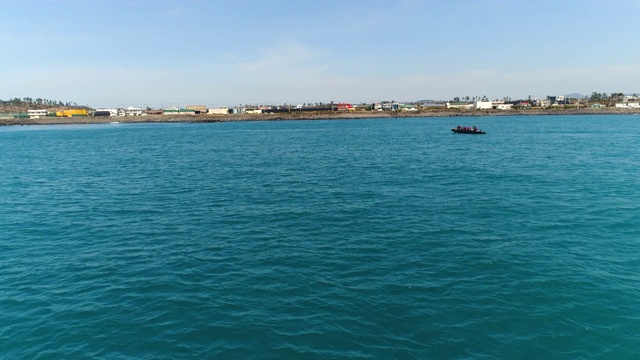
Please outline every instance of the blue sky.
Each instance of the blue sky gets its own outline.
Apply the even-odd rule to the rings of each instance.
[[[229,106],[244,104],[294,104],[312,102],[370,102],[384,100],[408,101],[473,96],[524,98],[577,92],[588,95],[594,92],[640,92],[640,49],[636,40],[640,1],[544,1],[540,2],[495,0],[383,0],[272,1],[242,0],[227,1],[101,0],[0,0],[0,79],[0,99],[27,97],[72,101],[93,107],[122,106],[183,106],[190,104]]]

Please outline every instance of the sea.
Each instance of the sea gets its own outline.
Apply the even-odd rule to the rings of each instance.
[[[0,128],[0,359],[640,359],[640,115],[573,116],[517,116],[251,122],[16,126]],[[478,125],[487,135],[453,134],[451,127]]]

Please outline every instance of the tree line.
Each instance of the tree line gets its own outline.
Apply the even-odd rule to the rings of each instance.
[[[624,93],[620,92],[608,94],[605,92],[601,93],[597,92],[593,92],[591,96],[587,99],[590,101],[604,101],[606,100],[619,101],[624,99],[625,95]],[[637,94],[633,94],[633,98],[637,98]]]
[[[38,98],[34,99],[29,97],[20,98],[15,98],[7,100],[0,100],[0,105],[7,106],[49,106],[72,107],[80,107],[76,102],[65,102],[57,100],[53,100],[42,98]]]

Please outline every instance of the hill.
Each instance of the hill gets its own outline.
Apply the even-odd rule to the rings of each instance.
[[[80,105],[74,102],[66,102],[39,98],[35,99],[29,98],[14,98],[9,100],[0,100],[0,113],[25,113],[31,109],[45,109],[53,111],[68,109],[84,109],[89,110],[89,107]]]

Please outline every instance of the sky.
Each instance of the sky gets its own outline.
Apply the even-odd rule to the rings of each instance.
[[[139,106],[155,108],[201,104],[211,107],[262,104],[297,104],[323,102],[369,103],[383,101],[451,100],[455,97],[522,98],[573,93],[611,92],[640,93],[640,47],[637,42],[639,2],[634,0],[531,1],[481,0],[236,0],[230,1],[201,0],[0,0],[0,99],[32,97],[73,102],[95,108]]]

